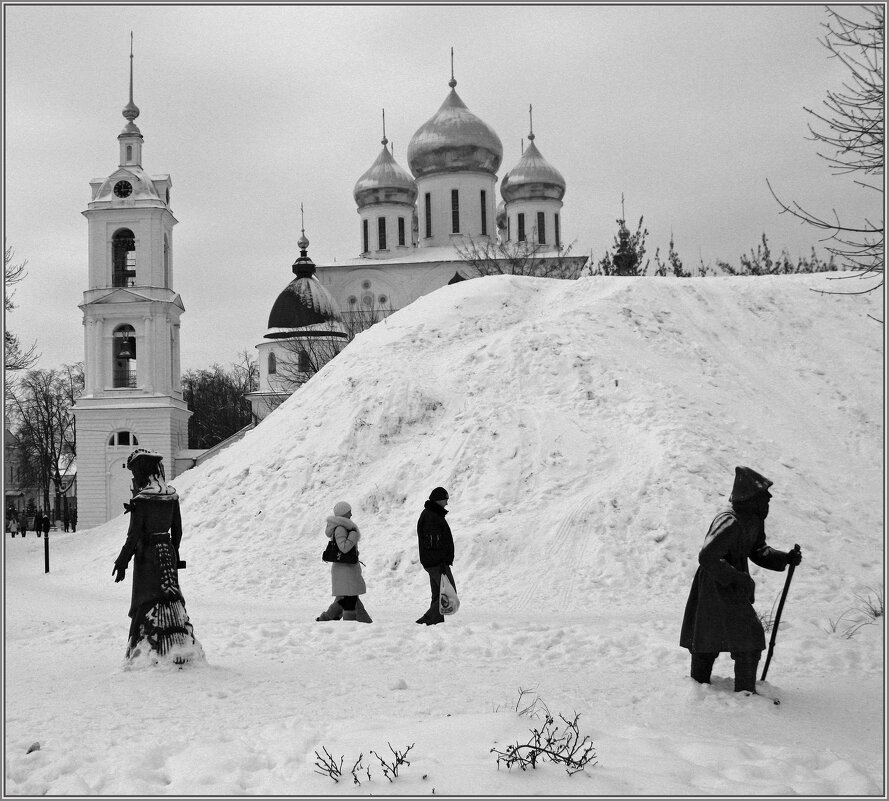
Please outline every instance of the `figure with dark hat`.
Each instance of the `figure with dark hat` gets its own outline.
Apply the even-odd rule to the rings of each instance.
[[[129,614],[131,621],[126,658],[132,664],[156,664],[164,662],[180,666],[205,660],[200,643],[195,639],[178,580],[179,550],[182,534],[179,498],[174,488],[166,483],[161,455],[145,448],[137,448],[128,456],[127,467],[132,473],[132,501],[124,506],[131,517],[126,541],[114,564],[115,583],[123,580],[130,560],[134,559],[134,573]]]
[[[780,551],[766,545],[764,522],[769,510],[771,481],[750,468],[738,466],[736,470],[729,508],[719,513],[711,524],[698,558],[699,566],[694,577],[687,601],[679,644],[691,652],[691,677],[700,683],[710,683],[712,667],[719,653],[728,651],[734,661],[734,691],[756,693],[756,671],[765,642],[764,631],[753,605],[755,584],[748,571],[748,559],[761,567],[782,572],[788,564],[798,565],[802,557],[798,550]]]
[[[415,622],[419,624],[434,625],[445,621],[439,607],[441,581],[442,575],[446,575],[456,591],[456,586],[451,570],[454,557],[454,543],[450,528],[445,519],[448,512],[446,507],[449,501],[449,495],[443,487],[436,487],[430,494],[418,519],[417,528],[420,562],[429,575],[431,594],[430,608]]]

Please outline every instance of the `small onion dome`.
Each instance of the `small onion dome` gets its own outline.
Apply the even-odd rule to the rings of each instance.
[[[293,263],[293,272],[297,275],[279,295],[272,308],[268,321],[268,333],[264,336],[269,339],[282,338],[291,338],[297,333],[297,329],[307,329],[305,335],[346,337],[342,320],[335,301],[329,291],[314,277],[315,265],[307,254],[308,241],[303,234],[299,241],[301,248],[301,256]]]
[[[417,130],[411,140],[408,150],[408,164],[414,177],[418,178],[435,173],[472,170],[486,172],[495,176],[502,160],[503,150],[501,141],[493,129],[469,111],[453,87],[437,112]]]
[[[542,198],[562,200],[566,190],[566,184],[562,175],[546,161],[534,144],[533,135],[529,135],[530,142],[516,166],[510,170],[501,182],[501,195],[506,202]]]
[[[382,150],[372,165],[356,182],[353,192],[353,196],[359,208],[382,203],[398,203],[413,206],[418,192],[415,182],[406,170],[399,166],[386,146],[387,141],[384,137]]]

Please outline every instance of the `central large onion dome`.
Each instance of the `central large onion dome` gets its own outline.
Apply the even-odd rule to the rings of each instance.
[[[409,173],[397,164],[387,147],[388,141],[384,136],[382,150],[372,165],[356,182],[353,192],[353,196],[359,208],[382,203],[398,203],[413,206],[418,192],[415,182]]]
[[[495,175],[501,164],[503,152],[501,140],[491,128],[468,109],[454,89],[457,82],[451,79],[451,91],[437,112],[417,130],[411,140],[408,150],[408,165],[414,177],[418,178],[435,173],[461,171],[480,171]]]
[[[318,336],[346,338],[345,327],[335,301],[330,293],[315,276],[315,265],[307,253],[309,243],[303,232],[298,242],[301,254],[292,267],[295,277],[279,295],[272,308],[268,321],[268,331],[264,337],[268,339],[292,338],[296,336]]]
[[[501,183],[501,195],[506,202],[521,200],[547,198],[561,201],[565,194],[566,184],[562,175],[542,156],[534,143],[534,136],[532,132],[528,137],[530,141],[520,160],[504,177]]]

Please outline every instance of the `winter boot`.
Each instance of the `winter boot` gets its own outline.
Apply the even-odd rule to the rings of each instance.
[[[343,613],[343,621],[357,621],[357,610],[345,610]]]
[[[718,654],[706,653],[691,653],[691,667],[690,674],[693,679],[700,683],[710,683],[712,668]]]
[[[316,621],[325,621],[340,620],[343,616],[343,610],[336,599],[329,607],[316,618]]]
[[[738,654],[735,658],[734,676],[735,675],[734,691],[737,692],[745,691],[751,693],[756,694],[756,675],[759,659],[759,652]]]
[[[356,613],[356,619],[358,622],[369,623],[373,622],[371,618],[367,612],[363,604],[359,598],[357,602],[355,611]]]

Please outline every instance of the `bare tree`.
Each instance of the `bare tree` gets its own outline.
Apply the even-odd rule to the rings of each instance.
[[[627,275],[632,276],[645,275],[651,261],[644,259],[646,251],[645,241],[649,231],[643,227],[644,217],[640,217],[636,232],[631,235],[623,217],[617,220],[618,232],[614,240],[614,253],[607,252],[592,271],[593,275]]]
[[[856,175],[855,184],[880,195],[876,206],[880,215],[879,222],[866,218],[860,223],[844,222],[834,208],[829,214],[811,212],[796,202],[784,203],[767,181],[770,192],[781,207],[781,213],[787,213],[823,232],[826,250],[854,272],[849,275],[879,281],[863,290],[847,294],[862,294],[882,287],[884,262],[883,176],[884,172],[884,10],[882,3],[857,6],[843,6],[841,11],[827,7],[829,18],[823,25],[826,32],[820,42],[849,72],[841,90],[828,90],[822,112],[806,109],[818,122],[809,126],[811,138],[825,148],[819,154],[833,173]]]
[[[252,422],[252,407],[245,394],[256,389],[257,366],[255,361],[246,350],[239,354],[240,361],[233,364],[231,370],[227,370],[217,363],[205,370],[190,370],[182,375],[183,398],[192,412],[188,425],[189,448],[208,449],[220,443]]]
[[[36,342],[25,348],[17,336],[6,327],[4,331],[4,366],[6,372],[25,370],[32,366],[38,358]],[[4,310],[7,315],[17,306],[13,301],[15,290],[11,288],[21,282],[27,275],[26,268],[27,260],[16,263],[14,259],[15,252],[13,247],[5,243],[4,258]]]
[[[460,257],[474,275],[471,277],[494,275],[521,275],[572,280],[579,278],[582,274],[587,261],[586,257],[571,256],[572,245],[552,251],[548,250],[546,245],[531,241],[520,242],[481,240],[467,238],[462,245],[454,245]]]
[[[60,500],[71,474],[76,454],[76,431],[72,408],[82,393],[84,384],[83,365],[78,363],[57,369],[29,370],[8,392],[11,424],[20,444],[25,462],[33,468],[35,484],[41,488],[45,510],[50,508],[50,491],[54,490],[56,512],[60,507]]]

